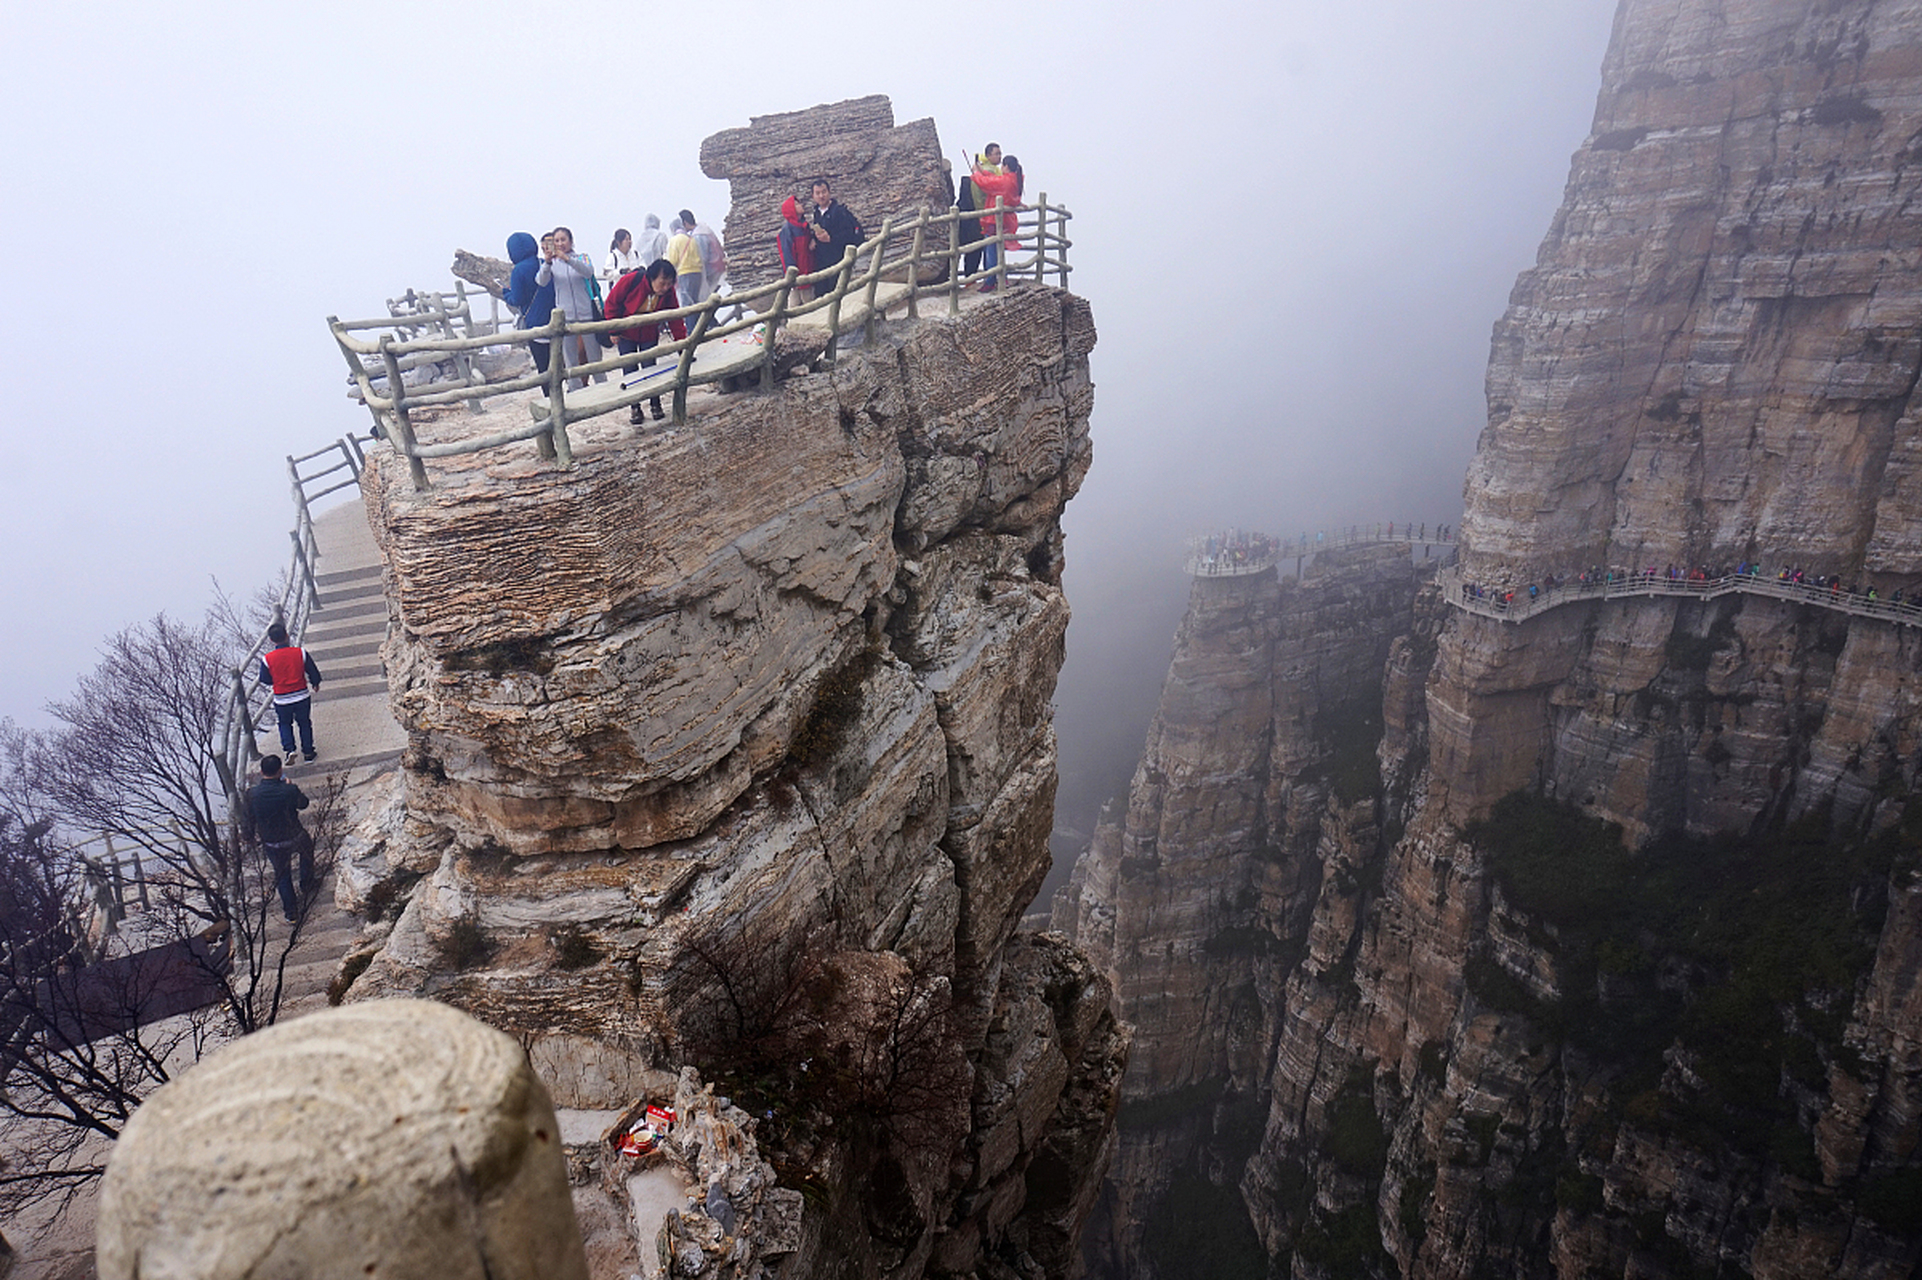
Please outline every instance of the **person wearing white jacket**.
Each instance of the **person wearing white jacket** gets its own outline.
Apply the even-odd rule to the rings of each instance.
[[[633,248],[632,235],[624,228],[615,232],[607,255],[601,269],[600,278],[604,284],[610,285],[628,272],[645,268],[647,264]]]
[[[571,229],[557,226],[552,233],[551,248],[544,249],[545,257],[536,274],[536,284],[544,286],[552,282],[556,308],[562,311],[568,321],[591,321],[593,317],[593,294],[589,285],[594,279],[594,269],[586,254],[575,253]],[[566,364],[576,368],[600,357],[599,342],[586,335],[568,334],[564,346]],[[595,382],[606,382],[606,373],[594,374]],[[584,388],[588,381],[583,377],[577,381]]]

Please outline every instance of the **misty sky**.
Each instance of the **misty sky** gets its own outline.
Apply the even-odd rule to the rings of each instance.
[[[697,168],[699,140],[758,115],[879,92],[892,97],[898,122],[932,115],[950,157],[992,138],[1023,159],[1031,188],[1074,210],[1073,287],[1092,301],[1098,327],[1095,471],[1067,517],[1070,656],[1060,692],[1064,822],[1082,826],[1137,753],[1186,592],[1178,561],[1186,535],[1229,523],[1287,534],[1359,519],[1452,521],[1478,429],[1490,328],[1547,226],[1592,113],[1613,0],[1352,0],[1347,4],[1018,5],[638,5],[606,3],[35,5],[3,0],[8,60],[0,228],[23,270],[0,317],[7,449],[0,473],[0,715],[40,724],[111,631],[161,610],[198,613],[213,583],[247,594],[285,564],[291,520],[284,459],[366,426],[323,318],[374,315],[406,287],[447,287],[455,247],[500,255],[508,232],[566,223],[598,258],[613,228],[685,206],[720,227],[728,195]]]

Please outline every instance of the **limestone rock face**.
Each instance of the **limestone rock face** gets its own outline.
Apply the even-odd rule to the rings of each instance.
[[[1916,255],[1909,190],[1922,174],[1912,141],[1922,124],[1922,32],[1911,8],[1866,0],[1816,8],[1786,3],[1652,5],[1627,2],[1608,54],[1593,131],[1574,159],[1565,200],[1533,269],[1523,274],[1495,331],[1488,377],[1489,418],[1466,482],[1460,554],[1470,580],[1516,581],[1593,566],[1796,566],[1886,593],[1922,584],[1922,499],[1913,462],[1922,433],[1909,403],[1922,358],[1922,259]],[[1752,602],[1737,621],[1718,613],[1589,610],[1519,630],[1466,622],[1444,640],[1447,685],[1434,695],[1438,785],[1458,818],[1483,811],[1548,753],[1547,771],[1560,794],[1591,795],[1598,772],[1615,776],[1617,794],[1595,802],[1636,834],[1682,822],[1702,832],[1768,806],[1773,792],[1801,811],[1840,784],[1829,756],[1851,757],[1881,734],[1904,735],[1899,715],[1849,716],[1814,732],[1829,741],[1811,761],[1764,706],[1755,719],[1731,715],[1712,686],[1745,689],[1760,648],[1787,673],[1829,666],[1811,620]],[[1678,680],[1658,662],[1670,633],[1702,636],[1720,624],[1743,634],[1709,672],[1706,699],[1680,687],[1685,723],[1732,756],[1715,778],[1680,779],[1705,743],[1640,714],[1631,730],[1605,701]],[[1822,705],[1826,691],[1786,688],[1787,700]]]
[[[932,118],[896,126],[890,100],[882,94],[797,111],[753,117],[747,127],[723,131],[704,140],[699,160],[707,177],[729,180],[732,201],[723,232],[728,254],[728,278],[739,288],[766,283],[782,274],[776,237],[784,223],[780,208],[787,197],[795,196],[810,213],[809,187],[814,177],[826,177],[836,198],[855,214],[869,234],[879,233],[885,217],[926,208],[937,213],[950,207],[954,194]]]
[[[1292,1276],[1902,1276],[1921,1262],[1922,938],[1916,885],[1920,640],[1913,627],[1751,596],[1573,602],[1514,625],[1468,614],[1424,588],[1372,646],[1332,611],[1314,618],[1330,645],[1372,662],[1374,777],[1349,774],[1337,738],[1290,730],[1289,701],[1314,707],[1313,642],[1281,642],[1271,600],[1205,597],[1199,583],[1127,809],[1106,816],[1055,917],[1112,974],[1121,1017],[1139,1024],[1114,1174],[1090,1228],[1086,1257],[1098,1275],[1163,1275],[1185,1219],[1208,1213],[1223,1271],[1278,1266]],[[1468,581],[1524,587],[1551,574],[1598,568],[1788,566],[1888,594],[1922,585],[1913,393],[1922,358],[1922,259],[1913,206],[1922,123],[1922,7],[1871,0],[1624,0],[1615,25],[1593,132],[1575,156],[1564,205],[1494,332],[1488,422],[1467,478],[1460,558]]]
[[[404,907],[346,998],[430,994],[519,1035],[564,1106],[624,1106],[658,1071],[693,1064],[726,1081],[729,1062],[785,1044],[771,1070],[816,1072],[757,1104],[782,1126],[774,1157],[797,1185],[826,1190],[833,1231],[814,1213],[797,1225],[786,1274],[964,1275],[990,1258],[1065,1268],[1105,1167],[1128,1031],[1113,1019],[1103,976],[1063,942],[1014,933],[1047,868],[1056,769],[1050,703],[1067,627],[1059,517],[1090,465],[1092,316],[1077,297],[1037,287],[1012,289],[956,318],[885,325],[877,342],[773,389],[701,400],[681,431],[586,434],[568,471],[511,458],[450,471],[422,493],[384,451],[371,456],[363,485],[389,570],[391,633],[384,653],[395,712],[410,734],[401,797],[356,839],[343,893],[360,907],[404,895]],[[862,1095],[897,1076],[940,1100]],[[867,1064],[879,1045],[915,1067],[891,1073]],[[821,1100],[853,1089],[858,1125]]]
[[[1150,1274],[1162,1255],[1144,1245],[1142,1227],[1174,1178],[1201,1178],[1228,1197],[1236,1171],[1210,1152],[1216,1131],[1260,1132],[1255,1112],[1287,1012],[1277,981],[1304,953],[1320,969],[1343,963],[1360,889],[1355,874],[1376,831],[1373,809],[1383,672],[1395,636],[1409,631],[1419,571],[1404,545],[1319,555],[1303,577],[1197,578],[1125,815],[1107,814],[1054,904],[1054,925],[1102,964],[1135,1031],[1117,1159],[1089,1241],[1088,1260],[1102,1275]],[[1323,918],[1342,903],[1346,914]]]

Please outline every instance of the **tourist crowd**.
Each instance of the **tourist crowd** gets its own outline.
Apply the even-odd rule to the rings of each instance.
[[[1332,535],[1325,529],[1310,535],[1304,531],[1296,540],[1279,539],[1271,535],[1237,530],[1208,535],[1192,543],[1191,572],[1202,575],[1231,575],[1284,557],[1304,557],[1317,552],[1350,546],[1395,542],[1418,544],[1445,544],[1453,541],[1453,527],[1446,525],[1431,525],[1392,521],[1387,523],[1357,524],[1335,528]]]
[[[1459,589],[1463,601],[1483,602],[1506,612],[1520,602],[1525,605],[1567,593],[1583,596],[1605,594],[1614,588],[1629,590],[1661,584],[1673,589],[1706,591],[1727,585],[1765,579],[1793,589],[1792,594],[1803,598],[1840,603],[1844,600],[1891,609],[1916,610],[1922,600],[1897,588],[1885,598],[1876,586],[1846,582],[1838,575],[1813,575],[1800,566],[1787,565],[1770,572],[1758,562],[1743,562],[1731,567],[1648,565],[1640,569],[1594,566],[1584,570],[1531,575],[1526,581],[1491,584],[1463,581]]]
[[[638,239],[624,227],[615,231],[599,269],[576,247],[572,230],[558,226],[538,239],[530,232],[515,232],[506,242],[512,269],[501,296],[517,314],[517,329],[540,328],[558,309],[569,323],[634,318],[636,326],[607,335],[566,334],[563,358],[569,369],[600,359],[604,345],[635,357],[659,344],[663,326],[680,342],[688,337],[685,317],[648,320],[648,316],[698,306],[719,290],[728,269],[723,238],[685,208],[661,231],[658,214],[648,214]],[[1024,174],[1018,159],[991,142],[974,160],[954,199],[964,214],[985,209],[987,217],[962,219],[958,227],[960,242],[982,247],[965,251],[965,276],[997,269],[999,254],[1019,246],[1012,240],[1024,190]],[[834,197],[830,182],[823,176],[785,199],[774,238],[781,266],[804,276],[840,263],[866,239],[861,221]],[[655,360],[648,356],[623,365],[623,390],[642,383]],[[545,374],[552,359],[551,343],[529,340],[535,367]],[[650,401],[655,420],[665,417],[659,396]],[[639,403],[631,409],[632,422],[643,421]],[[981,285],[983,293],[995,289],[992,278]]]
[[[1205,575],[1230,575],[1274,562],[1279,545],[1278,540],[1269,535],[1238,530],[1230,530],[1223,533],[1208,535],[1196,543],[1193,572]]]

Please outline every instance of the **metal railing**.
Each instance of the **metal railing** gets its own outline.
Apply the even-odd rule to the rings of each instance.
[[[296,517],[295,526],[289,533],[293,551],[280,598],[274,604],[272,622],[286,627],[291,637],[300,637],[313,611],[320,608],[319,552],[310,505],[335,491],[358,486],[364,463],[362,444],[369,438],[349,434],[312,453],[286,458]],[[215,766],[231,806],[239,804],[244,782],[260,756],[254,735],[271,716],[272,690],[254,679],[254,666],[270,645],[265,627],[231,673],[228,704],[215,752]],[[307,466],[337,456],[339,460],[317,467]]]
[[[376,431],[407,459],[416,489],[429,486],[425,460],[477,453],[532,439],[542,458],[566,467],[573,459],[568,426],[672,393],[674,423],[685,423],[687,390],[698,385],[758,374],[763,389],[774,384],[777,335],[783,326],[803,324],[826,328],[823,362],[833,363],[838,337],[860,327],[870,341],[882,312],[904,304],[908,318],[918,318],[921,298],[945,294],[950,315],[959,314],[961,290],[971,284],[1043,283],[1050,272],[1065,289],[1070,271],[1066,226],[1072,215],[1042,194],[1034,204],[1015,207],[1016,231],[1003,228],[1005,210],[928,212],[885,220],[879,233],[845,252],[841,261],[804,276],[792,267],[777,281],[673,310],[598,321],[570,321],[557,309],[546,324],[502,332],[456,334],[448,311],[439,337],[403,336],[393,317],[362,321],[327,320],[361,397],[375,419]],[[493,398],[544,388],[546,404],[534,404],[533,422],[466,439],[421,443],[412,416],[423,410],[462,405],[479,414]],[[642,353],[619,354],[568,366],[564,338],[581,334],[597,339],[678,319],[686,323],[689,336],[658,344]],[[550,344],[549,370],[487,382],[472,369],[475,354],[492,346]],[[628,371],[643,358],[669,362],[643,382],[570,403],[567,380]],[[422,390],[407,387],[407,373],[453,358],[460,366],[452,385]],[[964,276],[964,257],[996,246],[996,267]],[[963,221],[991,218],[996,229],[975,242],[962,242]],[[696,353],[732,338],[744,339],[697,368]],[[1030,239],[1035,256],[1015,265],[1008,256]],[[924,269],[940,277],[923,284]]]
[[[1469,613],[1515,624],[1558,607],[1582,601],[1661,597],[1709,599],[1740,593],[1790,601],[1862,617],[1876,618],[1906,625],[1922,625],[1922,603],[1874,598],[1835,586],[1820,586],[1751,574],[1733,574],[1707,579],[1674,579],[1644,571],[1614,570],[1604,572],[1599,580],[1482,587],[1467,581],[1459,567],[1442,570],[1437,580],[1448,602]]]
[[[1227,535],[1217,541],[1212,550],[1208,537],[1190,538],[1185,571],[1195,577],[1240,577],[1263,572],[1284,559],[1304,559],[1320,552],[1384,544],[1447,548],[1452,555],[1453,533],[1444,525],[1387,522],[1338,526],[1331,535],[1326,529],[1313,535],[1304,533],[1295,539],[1278,539],[1268,535]]]

